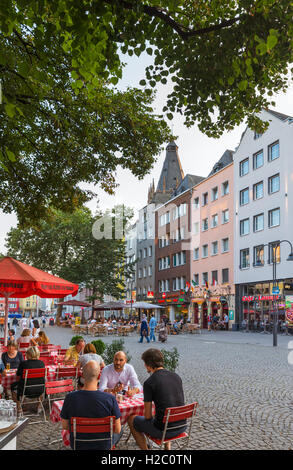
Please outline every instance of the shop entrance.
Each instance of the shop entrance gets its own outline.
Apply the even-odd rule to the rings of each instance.
[[[199,308],[197,303],[194,303],[194,316],[193,314],[194,318],[193,321],[195,324],[199,324]]]
[[[203,302],[202,307],[202,325],[203,329],[207,329],[208,327],[208,310],[207,303],[205,302]]]

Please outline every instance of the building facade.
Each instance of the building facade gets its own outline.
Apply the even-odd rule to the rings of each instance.
[[[229,315],[230,328],[234,320],[234,252],[233,229],[234,222],[233,197],[233,152],[227,150],[217,163],[208,177],[193,187],[191,205],[191,279],[192,301],[191,318],[193,322],[199,324],[203,328],[208,328],[208,315],[212,316],[218,315],[222,321],[225,314]]]
[[[234,234],[235,244],[235,273],[237,322],[240,323],[245,318],[250,322],[266,320],[271,321],[275,308],[279,309],[279,318],[285,318],[286,296],[293,296],[293,264],[286,260],[291,251],[290,244],[283,240],[293,243],[293,168],[292,147],[293,137],[293,118],[289,116],[269,110],[263,110],[260,116],[263,120],[271,122],[268,128],[263,134],[258,134],[247,128],[234,155],[234,196],[235,218]],[[273,294],[273,255],[276,256],[277,299]],[[277,300],[277,308],[273,302]]]

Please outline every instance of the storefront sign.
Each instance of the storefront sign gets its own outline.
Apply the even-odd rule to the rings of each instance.
[[[234,320],[234,310],[229,310],[229,320]]]
[[[222,303],[226,303],[227,301],[226,297],[222,296],[220,298],[220,302]]]
[[[284,290],[287,291],[293,291],[293,284],[291,283],[284,283]]]
[[[277,300],[281,299],[281,296],[279,295],[259,295],[255,296],[244,296],[242,297],[242,301],[245,302],[262,301]]]

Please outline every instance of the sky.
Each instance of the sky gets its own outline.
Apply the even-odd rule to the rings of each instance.
[[[225,133],[218,139],[209,138],[199,131],[197,126],[187,129],[184,125],[184,118],[179,114],[174,114],[174,119],[169,122],[173,134],[178,136],[176,142],[184,174],[191,174],[205,177],[209,174],[214,164],[222,155],[226,149],[234,150],[239,144],[242,133],[246,127],[244,123],[230,131]],[[114,196],[109,195],[99,188],[92,185],[81,185],[81,187],[93,190],[97,193],[98,199],[91,200],[87,205],[94,213],[98,205],[101,210],[112,208],[117,204],[123,204],[134,209],[135,213],[147,204],[148,189],[153,179],[156,187],[165,157],[165,148],[164,148],[149,174],[142,180],[138,180],[130,171],[119,168],[116,174],[116,180],[119,184]],[[144,71],[146,66],[151,64],[151,57],[145,54],[139,58],[135,57],[123,57],[123,61],[127,62],[122,79],[117,86],[121,91],[129,86],[139,86],[139,81],[144,78]],[[293,115],[293,84],[286,94],[280,93],[272,98],[276,103],[275,111],[290,115]],[[0,210],[0,253],[5,253],[5,238],[10,228],[17,226],[17,219],[15,214],[3,214]],[[170,85],[158,85],[154,105],[154,109],[157,114],[162,114],[162,109],[166,102],[167,95],[170,90]]]

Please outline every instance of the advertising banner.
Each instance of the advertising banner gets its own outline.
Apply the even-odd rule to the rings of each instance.
[[[286,318],[288,321],[288,322],[293,324],[293,295],[289,295],[288,297],[287,294],[285,298],[286,300]]]

